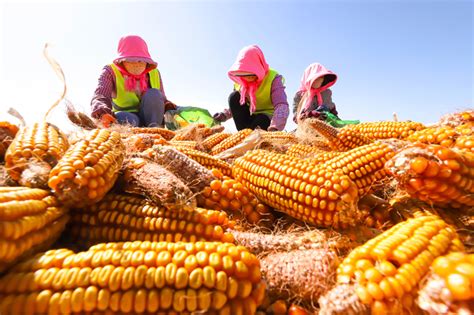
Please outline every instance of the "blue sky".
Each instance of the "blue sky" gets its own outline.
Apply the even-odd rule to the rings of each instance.
[[[0,5],[0,81],[3,96],[0,102],[0,113],[12,106],[16,108],[31,122],[38,119],[60,94],[62,86],[41,54],[45,41],[54,44],[50,52],[63,67],[68,85],[68,98],[86,113],[102,67],[114,59],[119,38],[126,34],[138,34],[147,41],[153,58],[158,62],[168,98],[179,105],[192,105],[208,108],[212,114],[225,108],[232,85],[226,74],[241,47],[254,43],[261,47],[270,66],[286,78],[286,90],[290,107],[304,69],[311,63],[319,62],[338,74],[339,80],[333,87],[333,99],[342,118],[366,121],[390,120],[394,111],[402,119],[432,123],[445,113],[473,107],[473,1],[257,1],[205,1],[91,2],[44,2],[26,3],[9,1]],[[58,108],[51,119],[60,125],[65,125],[62,108]],[[286,130],[295,128],[290,115]],[[233,122],[227,122],[226,126],[233,130]]]

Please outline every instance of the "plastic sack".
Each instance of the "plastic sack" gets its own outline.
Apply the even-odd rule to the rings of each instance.
[[[361,122],[358,120],[342,120],[340,119],[335,115],[329,112],[326,112],[325,110],[324,115],[326,116],[324,120],[326,122],[332,126],[338,128],[343,127],[347,125],[354,124],[358,124]]]
[[[195,107],[187,106],[189,107],[179,107],[175,110],[170,110],[166,111],[164,117],[166,129],[167,128],[171,130],[176,130],[187,126],[191,124],[203,124],[208,127],[211,127],[218,124],[213,118],[209,111],[203,108]]]

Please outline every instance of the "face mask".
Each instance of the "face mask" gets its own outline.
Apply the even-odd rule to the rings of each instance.
[[[143,73],[145,71],[147,64],[148,63],[140,61],[136,62],[131,62],[125,61],[124,60],[123,65],[126,71],[133,75],[139,75]]]

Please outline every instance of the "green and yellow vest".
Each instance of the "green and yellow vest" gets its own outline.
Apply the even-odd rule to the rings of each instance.
[[[122,111],[127,112],[139,112],[139,107],[140,99],[134,91],[125,91],[125,82],[124,78],[122,74],[115,64],[110,64],[111,67],[114,73],[116,82],[116,97],[111,100],[113,101],[112,108],[112,112],[118,112]],[[151,87],[152,88],[160,89],[160,74],[157,69],[153,69],[148,73]]]
[[[278,74],[278,72],[272,69],[270,69],[264,78],[262,82],[258,88],[256,92],[256,109],[255,114],[262,114],[273,115],[274,109],[271,96],[272,83],[275,78]],[[240,85],[234,83],[234,89],[240,92]]]

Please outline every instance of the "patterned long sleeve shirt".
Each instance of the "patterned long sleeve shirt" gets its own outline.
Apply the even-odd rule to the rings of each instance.
[[[273,127],[280,131],[284,129],[289,115],[289,105],[287,99],[287,97],[281,75],[277,75],[272,83],[271,90],[271,95],[272,103],[274,107],[274,112],[272,116],[269,128]],[[233,118],[230,109],[225,109],[224,113],[227,119]]]
[[[98,119],[105,114],[112,114],[112,99],[116,97],[116,89],[115,76],[112,69],[110,65],[106,65],[103,69],[99,77],[98,84],[91,102],[91,116]],[[160,90],[164,96],[166,101],[166,97],[164,92],[163,83],[160,74]]]

